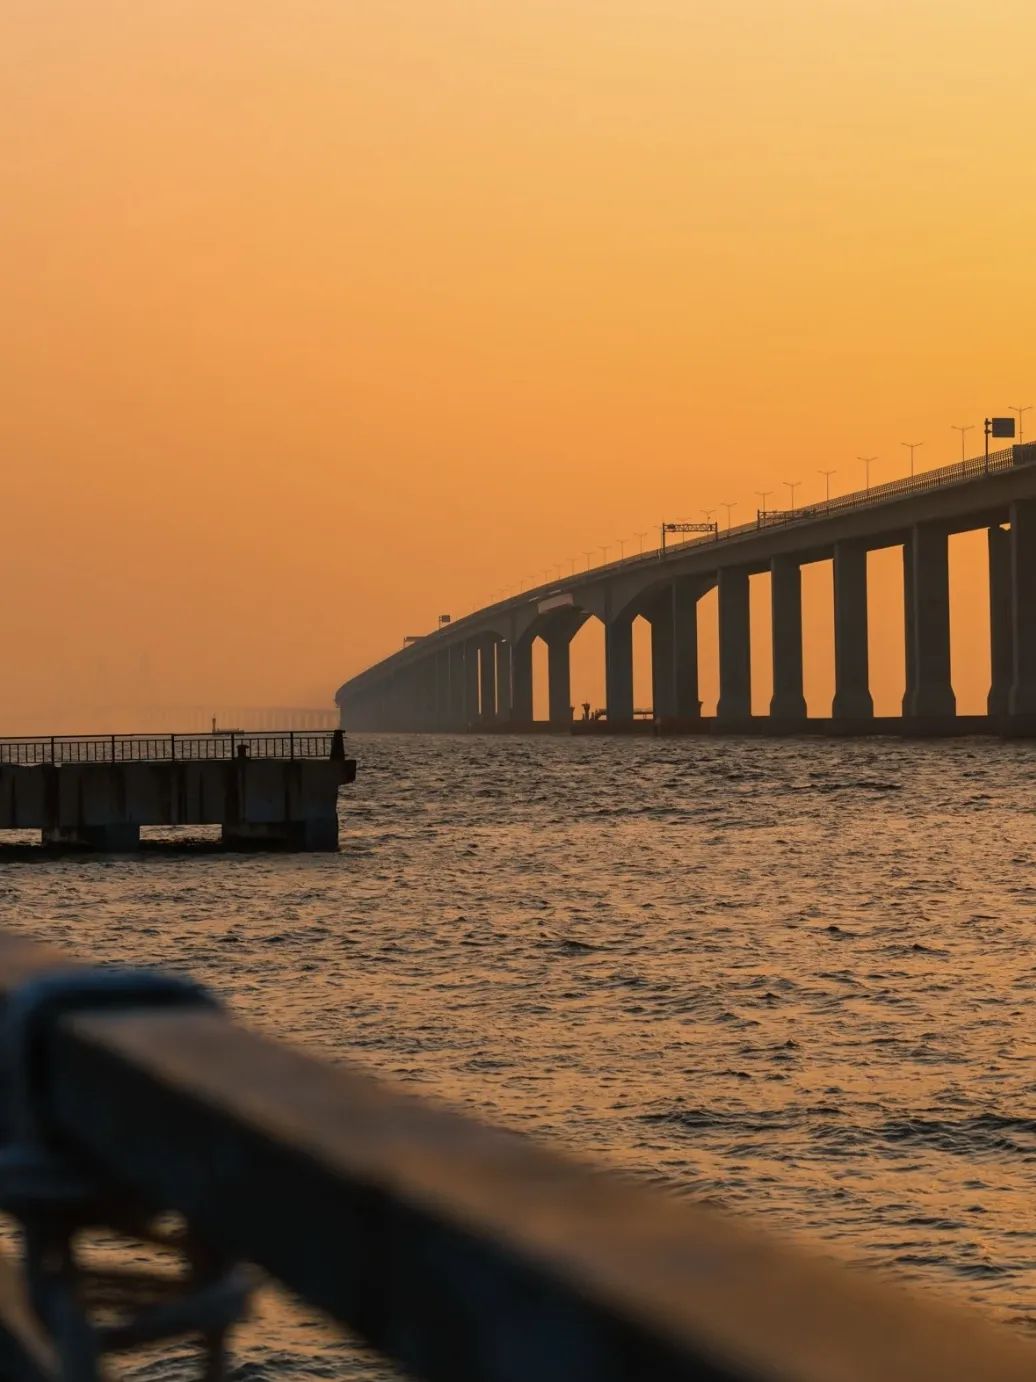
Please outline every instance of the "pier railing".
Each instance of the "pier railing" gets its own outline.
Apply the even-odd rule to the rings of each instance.
[[[248,1031],[209,1007],[159,1008],[139,1001],[128,1009],[35,1007],[30,1126],[50,1139],[71,1166],[81,1165],[156,1210],[176,1211],[213,1252],[252,1262],[417,1377],[439,1382],[943,1382],[953,1378],[1029,1382],[1036,1367],[1036,1348],[971,1311],[928,1301],[642,1184],[592,1171],[526,1138],[495,1130],[384,1085],[349,1065],[327,1066]],[[0,1300],[0,1371],[5,1378],[54,1378],[46,1339],[22,1301],[19,1277],[9,1267]],[[9,1026],[55,970],[75,986],[77,972],[61,957],[19,937],[0,934],[0,1020]],[[3,1050],[6,1067],[20,1052]]]
[[[204,734],[77,735],[0,738],[0,765],[34,766],[43,764],[136,763],[182,761],[208,761],[244,757],[262,759],[328,758],[331,752],[335,731],[296,731],[264,732],[229,731]]]

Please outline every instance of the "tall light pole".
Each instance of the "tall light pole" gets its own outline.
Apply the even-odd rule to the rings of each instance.
[[[602,565],[607,563],[607,555],[610,550],[610,545],[601,545],[598,549],[602,555]]]
[[[570,564],[570,576],[574,577],[576,558],[571,556],[568,560]]]
[[[620,561],[624,560],[624,546],[626,539],[616,539],[617,544],[619,545],[620,551]]]
[[[639,554],[643,556],[644,544],[644,538],[648,535],[649,530],[637,531],[634,535],[639,541]]]
[[[586,557],[587,565],[586,569],[588,573],[591,568],[591,558],[593,554],[592,551],[585,551],[584,556]]]
[[[818,473],[822,475],[825,479],[825,504],[829,507],[830,501],[830,477],[838,472],[834,469],[818,470]]]
[[[793,513],[795,505],[794,506],[795,490],[801,485],[801,481],[790,482],[786,481],[781,481],[785,486],[789,488],[790,498],[789,508]]]
[[[1013,405],[1009,405],[1010,411],[1017,413],[1019,426],[1018,431],[1018,438],[1020,444],[1023,436],[1023,416],[1025,412],[1030,410],[1033,405],[1025,405],[1021,407]]]
[[[961,459],[963,463],[966,459],[965,442],[966,433],[973,429],[973,425],[951,425],[952,430],[957,430],[961,435]]]
[[[727,531],[731,531],[731,516],[732,510],[736,505],[736,501],[734,502],[724,502],[721,506],[727,510]]]
[[[910,451],[910,475],[912,479],[915,472],[915,451],[925,443],[923,441],[910,443],[903,442],[901,445]]]
[[[865,491],[869,494],[870,486],[870,467],[871,463],[877,460],[878,456],[858,456],[857,459],[865,464]]]
[[[713,509],[702,509],[701,511],[705,518],[705,522],[708,524],[714,524],[714,516],[717,510]]]

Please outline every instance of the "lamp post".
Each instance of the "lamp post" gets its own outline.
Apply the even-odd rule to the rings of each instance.
[[[634,535],[639,541],[639,554],[643,556],[644,544],[644,538],[648,535],[649,530],[637,531]]]
[[[869,494],[870,486],[870,467],[871,463],[877,460],[878,456],[858,456],[857,459],[865,464],[865,492]]]
[[[620,561],[624,560],[624,547],[626,539],[615,539],[620,549]]]
[[[966,458],[965,445],[965,439],[966,433],[973,429],[973,425],[951,425],[952,430],[957,430],[961,436],[961,459],[963,464]]]
[[[834,469],[828,469],[826,470],[818,470],[818,473],[822,475],[825,479],[825,505],[829,508],[830,500],[830,477],[838,472]]]
[[[1018,414],[1018,440],[1021,444],[1023,437],[1023,416],[1025,412],[1030,410],[1033,405],[1025,405],[1021,407],[1013,405],[1009,405],[1009,410]]]
[[[901,445],[910,451],[910,475],[913,479],[915,471],[915,451],[925,443],[922,441],[910,443],[902,442]]]
[[[790,498],[789,506],[790,512],[794,512],[794,508],[795,490],[801,485],[801,481],[789,482],[785,480],[781,482],[789,488]]]
[[[587,566],[586,568],[588,573],[591,568],[591,558],[593,554],[592,551],[585,551],[584,555],[586,558]]]
[[[731,517],[732,509],[736,506],[736,502],[724,502],[721,506],[727,510],[727,531],[730,532],[731,528]]]
[[[607,563],[607,555],[610,550],[610,545],[601,545],[598,549],[602,555],[602,565]]]

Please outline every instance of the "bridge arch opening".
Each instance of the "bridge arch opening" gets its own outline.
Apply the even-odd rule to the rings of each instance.
[[[635,715],[640,718],[639,712],[653,712],[652,641],[652,630],[650,622],[643,616],[638,614],[632,623],[633,691],[633,700]]]
[[[983,528],[952,535],[949,540],[950,636],[951,683],[956,696],[958,715],[981,715],[986,713],[991,679],[991,644],[990,595],[987,530]]]
[[[773,692],[773,670],[772,585],[770,572],[752,574],[749,579],[751,709],[754,716],[768,716]]]
[[[591,615],[573,637],[570,645],[572,698],[575,718],[582,718],[584,704],[589,703],[591,713],[605,706],[605,648],[604,625],[598,617]]]
[[[831,716],[835,690],[834,640],[834,593],[832,560],[827,559],[806,564],[801,567],[802,593],[803,680],[808,716],[825,718]]]
[[[871,692],[875,716],[901,716],[906,685],[905,664],[905,623],[903,570],[904,554],[902,545],[869,551],[867,563],[868,597],[868,655]]]
[[[699,696],[702,716],[715,716],[719,693],[718,589],[714,586],[701,596],[697,608],[697,628],[699,675]]]

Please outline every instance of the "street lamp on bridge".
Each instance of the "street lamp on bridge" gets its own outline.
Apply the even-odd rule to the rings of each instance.
[[[824,470],[822,469],[817,472],[825,478],[825,505],[829,507],[830,501],[830,477],[838,472],[834,469],[830,469]]]
[[[794,513],[795,503],[795,490],[801,485],[801,481],[790,482],[786,481],[781,481],[785,486],[789,488],[790,497],[789,510]]]
[[[879,458],[876,456],[858,456],[857,459],[863,463],[865,467],[865,492],[869,494],[870,486],[870,465]]]
[[[924,441],[911,443],[902,442],[901,445],[910,451],[910,475],[913,479],[915,471],[915,450],[924,445]]]
[[[727,510],[727,531],[729,532],[731,528],[731,517],[732,509],[736,506],[736,502],[724,502],[720,505]]]
[[[1023,437],[1023,416],[1025,412],[1030,410],[1033,405],[1025,405],[1021,407],[1013,405],[1009,405],[1009,410],[1018,414],[1018,440],[1021,444]]]
[[[963,463],[966,459],[965,444],[965,439],[966,433],[973,429],[973,425],[951,425],[952,429],[958,431],[961,435],[961,459]]]

